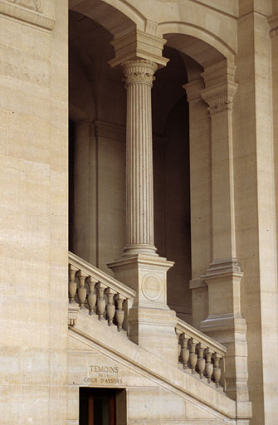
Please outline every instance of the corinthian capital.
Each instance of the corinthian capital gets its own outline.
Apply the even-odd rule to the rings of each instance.
[[[121,66],[124,75],[124,79],[126,87],[133,84],[146,84],[152,87],[154,79],[155,79],[154,74],[157,68],[157,64],[151,61],[147,60],[139,59],[131,60],[124,62]]]

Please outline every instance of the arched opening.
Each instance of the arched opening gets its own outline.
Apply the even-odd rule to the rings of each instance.
[[[111,275],[111,270],[105,265],[120,256],[125,245],[125,146],[126,92],[122,82],[122,74],[120,69],[111,69],[108,63],[115,55],[110,43],[118,30],[133,27],[134,23],[120,12],[100,1],[79,3],[70,12],[70,117],[75,122],[72,146],[74,153],[71,194],[72,216],[70,231],[70,250]],[[159,254],[176,263],[174,268],[168,273],[168,303],[183,320],[191,322],[192,307],[189,283],[192,276],[191,263],[190,167],[189,130],[189,114],[185,91],[182,87],[190,79],[199,78],[205,64],[209,59],[218,60],[224,56],[206,43],[184,34],[166,34],[167,43],[164,54],[170,59],[168,66],[157,71],[152,93],[153,115],[155,221],[155,242]]]

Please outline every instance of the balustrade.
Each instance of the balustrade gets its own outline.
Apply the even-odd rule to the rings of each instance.
[[[81,310],[85,312],[87,311],[89,315],[94,316],[105,323],[109,326],[116,326],[119,332],[123,330],[127,331],[127,314],[135,296],[135,291],[134,291],[110,276],[70,252],[69,255],[69,326],[75,326],[78,311]]]
[[[198,374],[201,379],[205,379],[209,384],[221,389],[222,388],[225,392],[225,359],[226,349],[224,346],[210,338],[201,332],[179,319],[178,319],[176,331],[179,341],[180,350],[179,351],[179,362],[183,365],[183,369],[192,373],[193,374]]]

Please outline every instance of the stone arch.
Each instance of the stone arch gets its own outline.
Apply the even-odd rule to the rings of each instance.
[[[168,45],[181,51],[190,57],[203,67],[208,63],[217,62],[226,58],[228,63],[233,64],[235,60],[235,51],[223,41],[213,34],[202,28],[200,28],[184,22],[165,22],[158,25],[157,36],[159,34],[168,40]]]
[[[142,32],[145,28],[147,20],[144,15],[127,1],[125,0],[101,0],[106,4],[111,6],[120,11],[128,18],[136,24],[137,29],[142,30]]]
[[[113,35],[114,35],[132,27],[144,30],[145,26],[145,21],[142,15],[136,12],[135,9],[128,5],[128,3],[120,0],[92,0],[78,1],[69,0],[69,9],[90,18],[95,22],[103,27]]]
[[[136,8],[127,0],[69,0],[69,9],[82,14],[92,19],[107,30],[114,36],[126,30],[131,30],[132,28],[166,38],[169,46],[176,48],[186,54],[203,67],[206,63],[217,62],[226,58],[229,64],[234,64],[234,60],[237,48],[236,43],[231,44],[231,38],[228,31],[224,29],[219,30],[218,34],[212,32],[206,23],[201,20],[188,23],[186,15],[183,20],[182,11],[176,11],[175,16],[178,20],[156,22],[152,11],[144,13]],[[222,27],[229,27],[229,30],[234,30],[232,22],[221,21],[221,17],[217,16],[218,22],[223,24]],[[190,11],[193,6],[188,4],[186,6]]]

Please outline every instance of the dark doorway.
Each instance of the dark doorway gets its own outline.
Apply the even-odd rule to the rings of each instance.
[[[123,413],[125,410],[125,390],[104,389],[80,388],[79,421],[79,425],[114,425],[125,424],[125,416]]]

